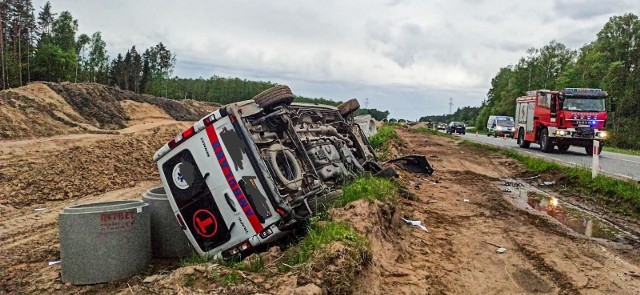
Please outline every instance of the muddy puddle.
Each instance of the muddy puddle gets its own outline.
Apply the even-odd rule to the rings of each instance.
[[[503,182],[503,188],[505,192],[509,192],[516,201],[515,204],[524,209],[530,208],[548,216],[574,232],[590,238],[605,240],[618,243],[639,242],[640,238],[621,227],[614,224],[608,221],[596,214],[575,206],[563,200],[562,196],[549,194],[522,181],[508,180]]]

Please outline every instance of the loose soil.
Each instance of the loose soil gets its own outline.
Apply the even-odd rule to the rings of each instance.
[[[460,141],[399,129],[399,134],[404,142],[393,147],[393,154],[425,154],[436,170],[432,176],[415,175],[400,171],[400,182],[415,196],[411,198],[398,197],[394,203],[358,201],[329,211],[333,219],[350,223],[354,230],[369,239],[371,256],[355,262],[351,260],[350,249],[339,243],[332,243],[325,252],[314,257],[309,265],[284,272],[276,269],[288,249],[275,246],[246,259],[260,257],[265,269],[257,273],[233,270],[212,262],[180,267],[180,260],[154,260],[144,273],[126,280],[90,286],[74,286],[60,281],[60,264],[49,266],[48,262],[60,259],[56,214],[69,205],[110,200],[139,199],[145,190],[159,184],[157,170],[150,158],[169,137],[188,126],[161,116],[161,112],[141,102],[120,102],[133,120],[140,122],[134,129],[116,134],[83,134],[0,142],[0,254],[0,293],[155,294],[323,294],[332,293],[379,294],[637,294],[640,289],[639,245],[605,244],[572,232],[547,216],[514,205],[511,194],[503,192],[502,179],[515,179],[525,171],[520,164],[505,157],[462,145]],[[401,217],[420,221],[428,228],[428,232],[402,222]],[[501,254],[495,252],[500,246],[507,250]],[[139,113],[135,108],[148,108]]]

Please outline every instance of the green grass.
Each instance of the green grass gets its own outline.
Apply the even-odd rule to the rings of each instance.
[[[192,254],[192,255],[186,258],[182,258],[179,263],[180,266],[183,267],[187,266],[196,265],[209,262],[213,260],[209,257],[201,257],[200,255],[196,254]]]
[[[567,192],[578,192],[586,198],[595,202],[608,207],[618,213],[636,218],[640,218],[640,185],[631,181],[608,177],[602,175],[592,178],[591,170],[578,167],[571,167],[534,157],[526,156],[513,150],[500,148],[469,141],[465,141],[464,145],[471,147],[502,154],[523,163],[529,172],[537,174],[546,173],[554,173],[560,175],[559,180]]]
[[[356,179],[344,187],[342,196],[337,201],[336,205],[341,207],[351,202],[362,199],[370,201],[378,200],[381,201],[393,200],[397,194],[397,185],[388,179],[373,177],[364,177]]]
[[[239,272],[235,270],[233,270],[230,272],[226,274],[222,274],[217,271],[219,270],[213,269],[211,272],[211,277],[212,279],[217,285],[224,286],[234,285],[238,283],[242,280],[242,278]]]
[[[327,246],[334,242],[341,242],[347,246],[352,247],[358,253],[369,253],[369,247],[366,239],[360,235],[354,232],[348,224],[344,222],[328,221],[322,221],[312,220],[309,229],[307,236],[299,243],[298,250],[287,258],[287,262],[283,265],[286,271],[293,266],[308,262],[310,258],[319,254],[319,252],[326,250]]]
[[[369,138],[370,143],[372,147],[377,150],[380,150],[384,148],[387,142],[399,139],[399,138],[395,130],[396,124],[385,124],[378,128],[376,133]]]
[[[603,149],[603,151],[618,153],[630,155],[640,156],[640,150],[630,149],[626,149],[608,146],[605,145]]]

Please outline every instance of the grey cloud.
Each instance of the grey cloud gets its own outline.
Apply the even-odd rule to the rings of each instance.
[[[562,16],[567,16],[573,19],[580,20],[585,20],[603,15],[609,14],[618,11],[629,9],[630,7],[629,3],[622,1],[615,1],[615,4],[610,1],[596,0],[556,0],[554,6],[554,8],[557,15]]]

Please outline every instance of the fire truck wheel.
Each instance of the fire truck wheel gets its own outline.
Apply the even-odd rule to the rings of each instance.
[[[585,151],[588,156],[593,156],[593,146],[591,145],[585,147]],[[600,155],[602,151],[602,142],[601,145],[598,151],[598,155]]]
[[[568,144],[558,144],[557,146],[559,151],[564,152],[566,152],[570,147],[570,145]]]
[[[546,128],[541,130],[539,142],[540,148],[542,152],[547,153],[551,152],[553,149],[553,144],[549,138],[548,134],[548,130]]]
[[[524,136],[524,129],[520,129],[518,132],[518,137],[517,141],[518,145],[522,148],[529,148],[530,144],[530,142],[525,141]]]

